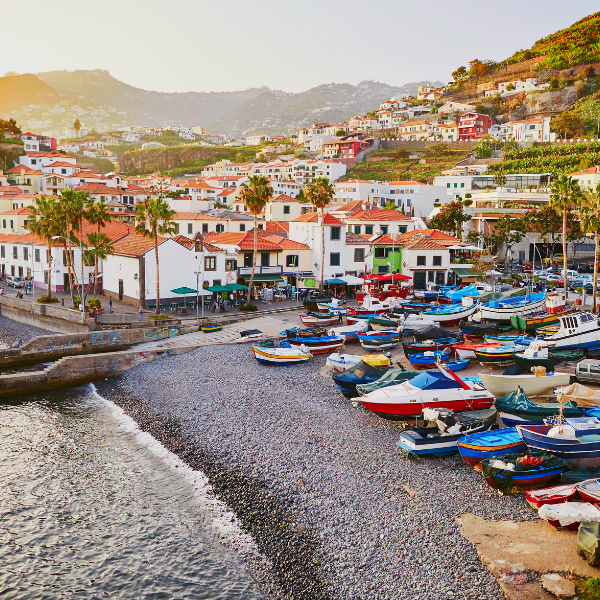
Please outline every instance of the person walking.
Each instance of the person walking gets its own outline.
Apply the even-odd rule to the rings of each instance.
[[[112,297],[109,301],[109,313],[113,313],[113,308]]]
[[[140,306],[138,312],[139,315],[139,319],[140,323],[142,321],[143,313],[143,308],[144,307]]]

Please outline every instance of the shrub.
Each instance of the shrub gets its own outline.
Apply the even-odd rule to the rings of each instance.
[[[78,307],[81,302],[81,297],[79,296],[74,296],[74,302],[77,307]]]
[[[89,300],[89,306],[90,310],[94,308],[99,309],[101,309],[101,300],[98,298],[94,298]]]
[[[238,309],[242,312],[253,312],[257,311],[257,306],[253,304],[249,303],[245,304]]]
[[[172,318],[168,315],[164,315],[160,314],[162,315],[149,315],[149,318],[152,319],[160,319],[164,320]]]
[[[43,295],[37,298],[37,301],[41,303],[56,303],[60,300],[56,297]]]
[[[583,597],[589,600],[600,600],[600,578],[591,578],[584,583],[582,587]]]

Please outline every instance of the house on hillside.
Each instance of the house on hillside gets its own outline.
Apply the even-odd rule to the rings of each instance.
[[[494,118],[489,115],[482,114],[472,111],[461,115],[458,126],[459,132],[459,141],[472,141],[482,139],[488,132],[489,128],[494,125]]]

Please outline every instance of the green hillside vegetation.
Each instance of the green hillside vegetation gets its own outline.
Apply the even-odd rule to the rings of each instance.
[[[498,66],[512,64],[540,56],[546,56],[545,60],[539,64],[539,70],[559,70],[582,64],[600,62],[600,11],[584,18],[567,28],[551,34],[539,40],[529,50],[520,50],[507,59],[499,63]]]
[[[117,171],[117,169],[113,163],[110,160],[102,158],[87,157],[83,157],[72,153],[67,153],[71,156],[77,158],[77,164],[80,166],[87,167],[99,171],[104,174]]]
[[[409,153],[401,148],[394,150],[386,150],[376,151],[368,155],[370,160],[358,164],[347,172],[340,180],[357,179],[390,180],[415,180],[424,183],[432,183],[434,177],[438,176],[444,170],[454,167],[457,162],[466,158],[466,153],[462,151],[452,151],[448,149],[446,144],[438,144],[430,148],[424,158],[426,164],[419,164],[420,158],[408,159]]]

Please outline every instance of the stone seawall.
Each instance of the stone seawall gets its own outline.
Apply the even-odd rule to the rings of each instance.
[[[40,328],[61,333],[87,332],[95,327],[94,319],[88,319],[85,313],[66,308],[58,304],[45,304],[3,295],[0,299],[0,315],[4,316],[13,320]]]

